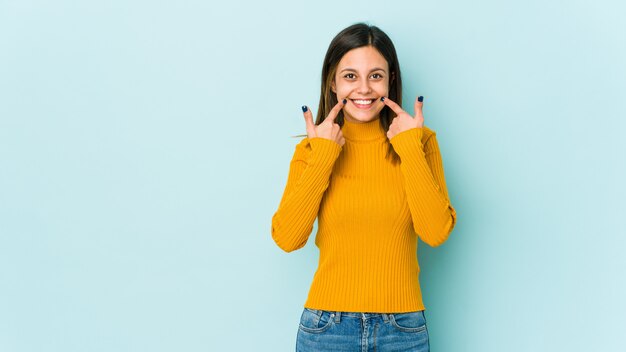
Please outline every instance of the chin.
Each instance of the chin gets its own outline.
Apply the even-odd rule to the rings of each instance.
[[[376,119],[379,118],[379,112],[378,112],[374,114],[350,114],[350,116],[351,120],[355,121],[364,122],[368,122]]]

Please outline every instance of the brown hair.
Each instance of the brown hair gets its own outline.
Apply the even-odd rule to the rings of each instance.
[[[375,26],[360,22],[352,25],[339,32],[333,39],[328,48],[324,59],[321,76],[321,92],[315,125],[321,124],[334,106],[338,103],[336,94],[332,92],[331,87],[340,60],[350,50],[366,46],[373,46],[386,60],[389,67],[390,76],[388,97],[402,107],[402,84],[400,68],[395,48],[390,38],[381,30]],[[386,133],[396,115],[388,106],[384,106],[380,113],[380,125]],[[399,157],[393,148],[390,142],[387,156],[392,156],[394,162],[399,161]],[[341,110],[335,120],[338,125],[343,126],[344,120],[343,110]],[[308,136],[305,134],[294,137]]]

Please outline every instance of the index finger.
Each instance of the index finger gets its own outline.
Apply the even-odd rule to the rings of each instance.
[[[383,103],[388,106],[398,115],[401,113],[405,112],[399,105],[387,97],[383,97],[380,99],[383,99]]]
[[[335,122],[334,121],[337,116],[339,112],[343,107],[347,101],[346,99],[342,99],[344,100],[340,101],[332,108],[327,117],[327,120],[330,120],[331,122]]]

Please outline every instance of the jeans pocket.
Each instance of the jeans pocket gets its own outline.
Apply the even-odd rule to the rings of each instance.
[[[322,310],[317,310],[306,308],[304,308],[301,317],[299,327],[304,332],[319,334],[324,332],[334,325],[334,318],[335,314],[328,311]]]
[[[401,331],[406,332],[420,332],[426,330],[426,323],[425,316],[423,311],[413,311],[415,312],[395,313],[390,314],[390,319],[392,326]]]

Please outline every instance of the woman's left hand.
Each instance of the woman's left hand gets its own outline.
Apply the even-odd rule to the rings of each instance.
[[[415,100],[414,111],[415,109],[415,117],[413,117],[402,109],[399,105],[385,96],[383,103],[391,108],[395,112],[397,116],[393,119],[388,131],[387,134],[388,139],[392,138],[396,135],[407,130],[414,128],[419,128],[423,127],[424,119],[423,113],[422,111],[423,101],[419,101],[419,98]]]

